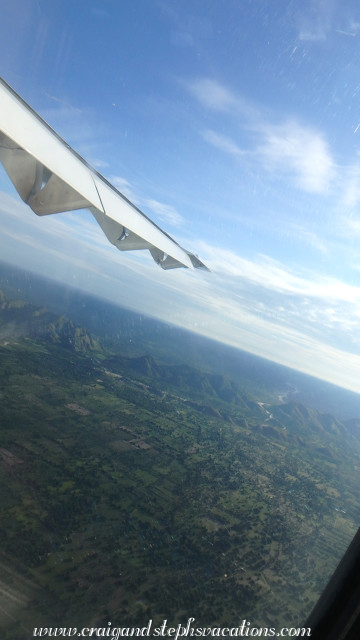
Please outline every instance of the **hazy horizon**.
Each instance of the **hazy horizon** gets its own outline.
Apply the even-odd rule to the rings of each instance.
[[[159,324],[167,329],[179,331],[182,338],[182,345],[191,350],[194,361],[192,365],[202,369],[195,359],[204,357],[204,353],[208,348],[212,351],[210,357],[204,359],[208,362],[206,367],[226,374],[235,379],[238,368],[236,361],[241,362],[245,356],[248,363],[253,363],[256,370],[258,361],[263,362],[266,367],[274,366],[279,374],[286,378],[286,384],[299,384],[300,389],[294,390],[289,395],[290,399],[333,414],[341,418],[360,418],[360,393],[310,374],[224,342],[164,320],[118,303],[93,292],[80,289],[73,285],[68,285],[59,280],[55,280],[38,273],[23,270],[17,266],[0,261],[0,291],[2,287],[1,278],[2,273],[9,270],[15,274],[15,282],[19,283],[25,276],[22,289],[16,288],[20,299],[24,295],[33,305],[44,304],[45,292],[34,292],[32,278],[53,287],[55,296],[50,300],[45,300],[45,305],[51,311],[56,313],[61,311],[76,321],[79,311],[79,303],[73,309],[73,301],[82,296],[96,302],[109,305],[110,309],[132,314]],[[255,377],[262,386],[266,377],[271,387],[273,372],[260,375],[258,371]],[[223,354],[222,366],[212,364],[216,358],[219,353]],[[91,323],[79,322],[85,326],[95,335],[99,334],[91,327]],[[8,290],[14,292],[14,287],[9,284],[8,274],[5,274]],[[182,354],[181,361],[188,362],[186,349]],[[229,365],[233,351],[238,355],[233,363]],[[173,358],[177,348],[169,350],[169,355]],[[162,360],[163,356],[156,352],[151,355]],[[205,341],[200,343],[194,343],[192,337]],[[163,345],[166,350],[168,342],[167,334]],[[56,297],[60,290],[63,294],[63,298]],[[247,387],[247,383],[242,377],[241,384]],[[284,392],[285,388],[279,386],[278,392]],[[347,401],[350,405],[348,412],[345,408]],[[330,400],[329,395],[333,389],[334,395]],[[320,388],[318,384],[325,384],[325,389]],[[184,341],[183,336],[188,336],[188,340]],[[227,351],[219,351],[223,346]],[[111,323],[110,334],[114,327]],[[302,394],[299,400],[297,393]],[[359,407],[356,405],[359,398]],[[253,372],[250,379],[254,377]]]

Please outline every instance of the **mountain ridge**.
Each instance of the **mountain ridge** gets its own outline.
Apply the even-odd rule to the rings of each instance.
[[[83,327],[77,326],[63,314],[59,315],[23,300],[11,300],[0,289],[0,338],[5,344],[9,339],[30,338],[42,341],[80,354],[98,356],[98,365],[121,375],[143,380],[155,389],[181,395],[186,403],[206,415],[236,424],[238,419],[242,425],[251,415],[251,422],[257,421],[256,428],[262,435],[282,441],[292,438],[305,447],[310,424],[313,437],[315,432],[318,445],[326,437],[341,439],[351,438],[360,439],[360,420],[341,421],[329,413],[325,413],[293,400],[265,405],[246,391],[238,382],[233,380],[228,375],[205,372],[186,364],[164,364],[159,362],[150,354],[133,357],[124,356],[120,354],[109,354],[109,350],[102,340]],[[336,459],[336,452],[327,450],[326,455],[332,459]]]
[[[70,350],[84,353],[99,349],[99,342],[83,327],[76,326],[71,320],[64,315],[58,315],[49,311],[44,307],[38,307],[30,303],[23,300],[11,300],[5,295],[3,291],[0,291],[0,337],[4,342],[14,338],[28,337],[45,339],[54,344],[58,344]]]

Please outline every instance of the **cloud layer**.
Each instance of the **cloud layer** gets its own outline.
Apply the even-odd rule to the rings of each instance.
[[[208,274],[183,270],[164,272],[156,267],[146,252],[139,252],[123,255],[109,244],[90,215],[81,212],[38,218],[24,205],[11,196],[1,192],[0,220],[4,231],[1,241],[1,254],[8,260],[48,275],[142,312],[287,365],[355,390],[360,390],[355,373],[360,364],[360,340],[357,329],[360,317],[360,287],[350,285],[330,276],[318,276],[305,269],[295,272],[284,264],[265,255],[259,255],[250,261],[224,248],[199,240],[198,249],[213,272]]]

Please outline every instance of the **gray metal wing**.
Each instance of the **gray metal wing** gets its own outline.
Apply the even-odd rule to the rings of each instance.
[[[30,106],[25,103],[5,81],[0,78],[0,161],[23,201],[39,216],[80,209],[88,208],[96,219],[109,241],[122,251],[148,249],[157,264],[166,269],[182,267],[208,269],[194,254],[184,249],[153,222],[101,175],[87,164]]]

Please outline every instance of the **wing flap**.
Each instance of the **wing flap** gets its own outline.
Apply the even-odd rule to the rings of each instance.
[[[76,153],[14,92],[1,80],[0,87],[0,130],[11,140],[12,144],[26,152],[52,173],[57,176],[83,197],[87,201],[101,210],[101,204],[89,169]]]
[[[22,149],[9,146],[9,139],[5,136],[1,134],[0,143],[0,159],[15,188],[24,202],[26,203],[31,193],[35,182],[36,174],[36,166],[37,162],[35,158],[28,154]]]
[[[143,213],[139,211],[128,201],[105,182],[101,181],[95,175],[94,180],[106,216],[110,218],[138,236],[144,239],[149,245],[161,250],[170,255],[182,265],[193,269],[191,261],[185,251],[169,236],[148,219]]]
[[[140,237],[126,229],[123,225],[115,221],[94,208],[92,208],[91,212],[95,218],[110,242],[120,250],[133,250],[150,249],[152,245]]]

